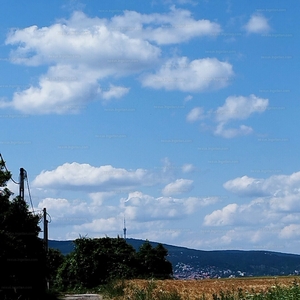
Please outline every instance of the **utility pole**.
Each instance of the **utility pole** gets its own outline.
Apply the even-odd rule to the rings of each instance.
[[[25,172],[24,168],[20,168],[20,178],[19,191],[19,195],[22,200],[24,200],[24,182],[26,174],[26,170]]]
[[[44,232],[43,230],[44,234],[44,244],[45,252],[48,253],[48,226],[47,213],[46,208],[43,208],[43,216]],[[49,283],[49,280],[47,276],[46,277],[46,287],[48,291],[50,287]]]
[[[44,225],[44,246],[47,253],[48,250],[48,224],[47,215],[46,208],[43,208],[43,217],[44,223],[43,221]]]

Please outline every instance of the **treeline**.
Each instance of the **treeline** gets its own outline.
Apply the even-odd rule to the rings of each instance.
[[[60,290],[65,290],[96,287],[116,279],[149,278],[166,279],[172,277],[172,265],[167,259],[167,250],[160,244],[153,248],[147,240],[137,251],[122,238],[79,238],[74,241],[75,246],[74,251],[64,257],[57,250],[49,249],[49,266],[51,270],[50,284]]]

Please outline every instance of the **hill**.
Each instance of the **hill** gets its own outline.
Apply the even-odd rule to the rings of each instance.
[[[168,260],[172,263],[174,276],[181,279],[194,278],[198,279],[203,278],[232,277],[255,276],[269,276],[292,275],[297,275],[300,271],[300,255],[266,251],[255,251],[225,250],[203,251],[163,244],[168,251]],[[58,249],[65,255],[69,253],[73,250],[73,245],[72,241],[61,241],[49,240],[49,247]],[[136,239],[125,240],[137,250],[145,241]],[[153,247],[159,243],[154,242],[150,242]]]

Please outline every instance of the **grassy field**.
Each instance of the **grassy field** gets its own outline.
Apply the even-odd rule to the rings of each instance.
[[[273,300],[295,299],[300,300],[300,285],[299,287],[300,277],[290,276],[288,277],[272,277],[250,278],[213,279],[197,280],[156,280],[152,281],[142,280],[136,280],[126,281],[120,284],[118,291],[115,295],[111,294],[109,299],[117,299],[148,300],[152,299],[157,300],[225,300],[248,299],[256,299],[254,300],[265,299]]]

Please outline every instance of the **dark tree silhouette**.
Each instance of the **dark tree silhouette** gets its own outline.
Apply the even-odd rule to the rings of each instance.
[[[7,181],[11,178],[11,174],[6,170],[4,161],[1,159],[0,166],[0,239],[1,243],[0,252],[0,299],[17,299],[22,296],[22,299],[41,299],[45,293],[46,281],[45,283],[46,269],[46,254],[44,250],[44,246],[42,241],[38,236],[41,230],[38,225],[39,221],[39,217],[29,212],[28,207],[25,201],[19,197],[10,200],[12,193],[6,186]]]
[[[171,278],[172,274],[173,274],[172,269],[172,265],[166,258],[168,254],[168,250],[164,248],[162,244],[158,244],[154,249],[148,240],[143,244],[141,246],[137,254],[138,259],[139,271],[139,275],[143,277],[151,277],[155,278],[164,279]]]

